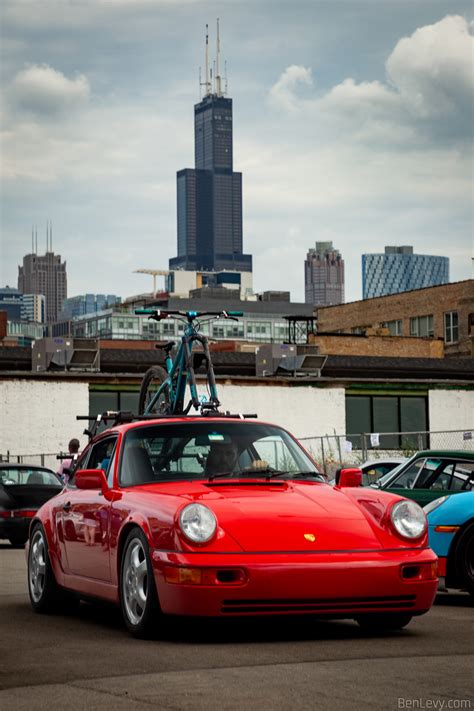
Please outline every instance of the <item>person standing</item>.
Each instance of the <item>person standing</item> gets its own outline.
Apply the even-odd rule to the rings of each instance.
[[[69,472],[74,462],[77,458],[77,455],[79,451],[80,443],[77,438],[74,438],[69,441],[68,450],[70,457],[63,459],[57,472],[57,474],[64,483],[66,483]]]

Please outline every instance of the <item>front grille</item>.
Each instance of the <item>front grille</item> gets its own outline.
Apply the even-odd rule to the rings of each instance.
[[[245,599],[223,600],[221,610],[222,614],[246,614],[285,613],[312,612],[330,613],[362,611],[367,608],[371,610],[378,609],[382,610],[391,609],[409,609],[415,606],[416,595],[352,598],[325,598],[303,599]]]

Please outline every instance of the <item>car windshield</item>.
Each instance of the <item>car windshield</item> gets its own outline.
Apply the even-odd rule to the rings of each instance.
[[[407,464],[407,462],[403,462],[399,464],[399,465],[392,469],[377,480],[376,486],[382,488],[398,474]]]
[[[5,486],[18,485],[25,485],[53,486],[61,488],[61,483],[56,475],[51,470],[32,468],[14,468],[9,467],[4,469],[0,469],[0,484]]]
[[[120,467],[119,482],[123,486],[154,482],[182,480],[213,479],[219,477],[248,478],[303,478],[311,480],[324,481],[316,466],[294,439],[285,431],[275,426],[243,422],[212,422],[165,424],[138,427],[131,430],[126,434]]]

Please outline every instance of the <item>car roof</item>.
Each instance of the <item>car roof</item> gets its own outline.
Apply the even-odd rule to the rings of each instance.
[[[431,449],[429,450],[422,450],[418,452],[412,456],[425,456],[449,458],[458,458],[465,459],[474,460],[474,451],[466,450],[446,450]]]
[[[55,474],[52,470],[47,467],[38,465],[32,465],[23,463],[5,462],[0,462],[0,469],[6,469],[4,470],[13,469],[22,469],[44,471],[49,472]]]
[[[241,425],[256,424],[262,424],[285,429],[284,427],[252,418],[245,419],[241,419],[237,417],[208,417],[197,416],[173,417],[139,420],[135,420],[131,422],[115,425],[101,432],[97,437],[112,433],[124,433],[130,430],[146,426],[155,425],[180,424],[188,424],[229,423]]]

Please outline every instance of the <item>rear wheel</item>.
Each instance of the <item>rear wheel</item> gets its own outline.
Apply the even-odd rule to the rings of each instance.
[[[362,629],[373,632],[378,632],[382,633],[386,631],[403,629],[405,627],[410,623],[412,616],[404,613],[394,613],[390,614],[382,614],[364,615],[355,619]]]
[[[167,372],[160,366],[154,366],[147,370],[142,380],[139,397],[139,414],[145,414],[150,403],[153,397],[161,386],[168,378]],[[171,408],[169,386],[165,385],[162,392],[150,411],[149,414],[170,414]]]
[[[123,617],[127,627],[133,636],[140,638],[149,638],[156,630],[156,626],[161,615],[151,563],[149,555],[148,543],[145,535],[141,529],[135,528],[130,531],[125,542],[121,559],[120,582],[120,600]]]
[[[57,584],[50,561],[47,540],[42,525],[38,523],[32,533],[28,557],[28,588],[31,604],[34,610],[39,613],[44,613],[59,609],[57,605],[75,603],[76,599]]]
[[[457,544],[455,556],[456,566],[459,582],[474,598],[474,524],[470,524],[462,533]]]

